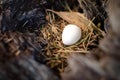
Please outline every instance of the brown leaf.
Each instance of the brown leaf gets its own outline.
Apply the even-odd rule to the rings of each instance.
[[[84,14],[77,12],[59,12],[48,9],[46,10],[52,12],[56,14],[64,20],[71,24],[74,24],[78,26],[84,31],[87,32],[85,31],[90,32],[97,31],[98,33],[104,36],[106,34],[101,30],[90,20],[86,17],[85,18]]]
[[[77,12],[58,12],[51,10],[47,10],[50,11],[56,14],[66,21],[71,24],[74,24],[78,26],[83,30],[85,30],[87,26],[91,23],[92,27],[93,25],[96,26],[92,23],[91,22],[91,21],[87,19],[84,15],[84,14]]]

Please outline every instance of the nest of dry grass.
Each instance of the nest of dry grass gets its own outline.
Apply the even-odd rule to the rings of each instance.
[[[66,62],[67,60],[66,59],[72,54],[90,54],[90,51],[93,49],[97,48],[99,43],[99,39],[100,40],[104,37],[105,33],[101,30],[100,29],[99,27],[94,25],[92,22],[93,21],[88,20],[84,15],[79,13],[79,14],[77,12],[73,12],[73,14],[73,15],[71,15],[72,13],[70,12],[62,12],[60,13],[62,14],[58,14],[61,12],[56,12],[52,11],[53,12],[55,12],[53,13],[49,13],[49,20],[48,25],[47,25],[41,29],[42,37],[47,41],[47,45],[44,49],[44,53],[47,58],[47,64],[53,69],[57,70],[59,72],[63,72],[65,67],[67,66],[67,62]],[[64,30],[65,25],[70,24],[74,24],[72,23],[76,21],[76,23],[74,23],[75,24],[82,28],[82,37],[76,44],[69,46],[65,46],[62,42],[62,37],[61,39],[63,28]],[[56,19],[55,20],[55,15],[53,14],[56,13],[58,13],[56,14],[62,18]],[[74,16],[74,17],[71,22],[68,18],[70,16],[73,16]],[[67,18],[66,13],[70,15],[69,16]],[[75,17],[78,17],[79,16],[79,19]],[[78,20],[82,20],[81,22],[79,21]],[[77,21],[80,23],[77,24]]]

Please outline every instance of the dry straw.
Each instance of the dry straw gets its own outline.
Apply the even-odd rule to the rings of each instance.
[[[84,15],[84,14],[76,12],[58,12],[51,10],[46,10],[53,13],[49,13],[49,17],[50,17],[48,25],[41,30],[43,34],[44,39],[47,40],[48,44],[46,48],[45,47],[46,55],[48,58],[48,64],[53,68],[57,68],[55,67],[60,68],[57,70],[63,71],[65,66],[66,66],[66,59],[70,54],[74,54],[78,53],[76,54],[86,53],[90,53],[89,50],[90,50],[94,47],[97,47],[99,40],[101,40],[105,34],[105,33],[92,23],[92,21],[88,20]],[[68,24],[74,24],[78,26],[82,29],[82,39],[80,40],[76,44],[69,46],[67,46],[63,45],[61,38],[62,32],[65,25],[67,25]],[[55,14],[61,18],[58,20],[55,19],[55,15],[53,14]]]

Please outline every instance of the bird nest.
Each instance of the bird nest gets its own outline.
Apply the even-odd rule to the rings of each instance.
[[[47,25],[43,27],[42,26],[41,33],[43,35],[41,35],[47,43],[47,45],[43,50],[44,55],[47,57],[47,64],[53,69],[57,70],[59,72],[63,72],[65,67],[67,66],[66,59],[72,54],[90,54],[90,51],[93,49],[97,48],[100,40],[104,37],[105,33],[98,27],[100,26],[96,26],[91,22],[93,21],[88,20],[83,14],[76,12],[58,12],[52,11],[52,13],[48,13],[49,19],[49,21]],[[62,43],[62,32],[66,24],[74,24],[79,26],[82,30],[82,37],[77,43],[73,45],[67,46]],[[55,16],[54,13],[61,17],[62,18],[56,19],[55,20]],[[51,11],[50,9],[49,11]],[[73,19],[70,19],[71,18]]]

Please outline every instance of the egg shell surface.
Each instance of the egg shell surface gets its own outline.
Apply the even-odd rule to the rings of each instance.
[[[77,26],[73,24],[70,24],[64,27],[66,28],[63,29],[62,36],[62,41],[64,45],[72,45],[79,41],[81,37],[81,31],[80,27]]]

